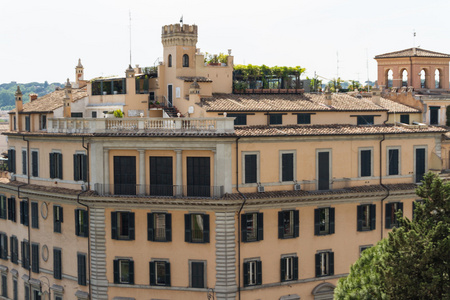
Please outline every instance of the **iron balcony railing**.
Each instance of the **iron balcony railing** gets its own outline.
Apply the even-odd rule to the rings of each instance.
[[[95,190],[100,196],[129,196],[152,197],[154,196],[159,197],[173,197],[178,198],[185,197],[208,198],[221,198],[224,194],[224,187],[222,186],[185,185],[151,185],[129,184],[105,184],[97,183],[93,185]]]

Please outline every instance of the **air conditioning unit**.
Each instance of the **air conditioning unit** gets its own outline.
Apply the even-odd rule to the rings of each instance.
[[[295,184],[294,185],[294,190],[297,191],[301,190],[301,185],[297,183]]]
[[[265,190],[264,186],[258,185],[257,190],[260,194],[261,193],[265,192]]]

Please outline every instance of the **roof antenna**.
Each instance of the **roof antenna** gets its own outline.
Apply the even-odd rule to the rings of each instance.
[[[180,19],[181,26],[183,26],[183,14]]]
[[[129,10],[129,36],[130,52],[130,60],[129,65],[131,66],[132,61],[132,57],[131,42],[131,10]]]

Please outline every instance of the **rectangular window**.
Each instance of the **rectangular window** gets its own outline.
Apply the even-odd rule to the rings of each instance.
[[[311,124],[311,114],[307,113],[299,113],[301,114],[297,114],[297,124]]]
[[[25,116],[25,130],[29,132],[30,130],[30,116]]]
[[[171,227],[171,214],[165,213],[147,213],[148,235],[148,240],[151,241],[163,242],[167,242],[172,240]]]
[[[289,210],[287,211],[282,211],[278,212],[278,239],[294,238],[299,236],[299,211],[297,210]]]
[[[374,116],[362,115],[361,116],[357,116],[357,125],[373,125],[374,123]]]
[[[332,252],[319,252],[321,253],[316,253],[315,257],[316,269],[316,277],[318,277],[329,276],[334,275],[334,253]]]
[[[26,269],[29,269],[30,265],[30,245],[28,241],[22,241],[21,244],[22,262],[22,267]]]
[[[2,195],[0,195],[0,219],[6,219],[7,217],[7,200],[6,196]]]
[[[166,261],[151,261],[150,264],[150,285],[155,286],[169,286],[171,285],[170,278],[170,263]]]
[[[28,201],[26,200],[21,200],[20,203],[20,223],[26,226],[30,225],[29,224],[29,212]]]
[[[250,213],[246,214],[241,214],[241,221],[242,241],[245,242],[250,242],[263,240],[263,213]]]
[[[31,154],[31,162],[32,174],[30,174],[34,177],[38,177],[39,175],[39,170],[38,155],[38,151],[32,151]]]
[[[315,217],[314,215],[315,223],[315,235],[323,235],[334,234],[335,232],[335,208],[327,207],[325,208],[321,208],[315,209]]]
[[[389,149],[388,152],[388,175],[399,175],[399,149]]]
[[[429,107],[430,113],[430,125],[438,125],[439,123],[439,111],[440,107],[438,106],[431,106]]]
[[[74,118],[81,118],[83,117],[83,113],[81,112],[71,112],[71,117]]]
[[[31,227],[34,228],[38,229],[39,227],[39,214],[38,203],[36,202],[32,202],[31,205],[31,212],[32,222]]]
[[[13,300],[18,300],[18,286],[17,279],[15,278],[13,278]]]
[[[360,177],[371,177],[372,175],[372,150],[368,149],[366,150],[360,150]]]
[[[288,256],[281,258],[280,265],[280,274],[281,276],[280,281],[283,282],[287,281],[296,280],[298,279],[298,257],[294,256]]]
[[[270,120],[270,124],[273,125],[282,125],[282,116],[284,115],[280,114],[270,114],[269,116]]]
[[[404,115],[400,115],[400,122],[406,124],[410,124],[410,118],[409,114],[402,114]]]
[[[53,266],[54,274],[53,274],[55,279],[62,279],[62,253],[61,249],[57,248],[54,248],[53,251]]]
[[[252,261],[247,261],[243,263],[244,286],[262,285],[262,266],[261,261],[257,260],[250,260]]]
[[[77,209],[75,211],[75,233],[77,236],[84,237],[88,237],[89,233],[89,225],[88,214],[87,210]]]
[[[26,150],[22,150],[22,173],[23,175],[27,175],[27,152]]]
[[[119,284],[134,284],[134,261],[127,259],[117,259],[115,260],[114,261],[114,283]]]
[[[281,177],[282,182],[286,182],[293,181],[294,179],[294,153],[282,153],[281,158]]]
[[[399,202],[395,202],[391,203],[386,203],[385,227],[386,228],[388,229],[399,226],[399,222],[396,214],[398,210],[403,211],[403,203]]]
[[[227,117],[233,117],[235,118],[234,123],[234,125],[247,125],[247,115],[245,114],[235,114],[229,113],[231,114],[227,114]]]
[[[87,282],[86,281],[86,254],[77,253],[79,254],[77,254],[78,278],[78,284],[81,285],[86,286]]]
[[[19,253],[18,244],[18,238],[15,236],[11,236],[10,239],[10,250],[11,262],[15,264],[18,264],[18,257]]]
[[[15,197],[10,197],[12,198],[8,198],[8,220],[10,220],[14,222],[16,222],[16,202]]]
[[[372,204],[369,204],[365,205],[361,205],[357,206],[357,230],[360,231],[367,231],[374,230],[376,225],[376,205]]]
[[[205,263],[203,262],[196,262],[192,261],[190,262],[191,280],[191,287],[196,288],[204,288],[206,287],[205,278],[206,278],[205,273]]]
[[[2,274],[1,277],[2,293],[1,292],[2,297],[3,297],[7,298],[8,297],[7,290],[7,276],[6,274]]]
[[[15,149],[9,149],[8,152],[8,168],[9,172],[14,173],[16,173],[16,153]]]
[[[92,119],[93,118],[97,118],[97,111],[92,111],[91,114]]]
[[[203,214],[185,214],[185,241],[193,243],[210,243],[210,238],[209,215]]]
[[[31,250],[32,254],[31,258],[32,258],[31,266],[32,272],[37,273],[41,272],[40,271],[39,266],[39,244],[32,243],[31,246]]]
[[[85,182],[87,181],[87,155],[83,154],[74,154],[73,158],[74,162],[73,166],[74,170],[74,179],[75,181],[79,181],[81,180]]]
[[[54,205],[53,208],[53,214],[54,228],[54,232],[59,233],[61,233],[63,220],[63,207],[56,205]]]
[[[112,239],[121,240],[135,240],[135,214],[132,212],[111,212],[111,229]]]
[[[30,289],[29,285],[25,284],[24,287],[24,300],[30,300]]]
[[[361,256],[362,252],[366,250],[367,249],[371,248],[373,246],[371,245],[367,245],[363,246],[360,246],[360,254]]]
[[[46,115],[42,115],[41,117],[41,121],[40,128],[42,130],[46,129],[47,125],[46,127],[47,116]]]
[[[8,260],[8,238],[6,234],[7,233],[0,233],[0,259]]]
[[[244,175],[244,183],[257,183],[258,178],[257,173],[258,172],[257,167],[257,154],[245,154],[244,157],[244,170],[245,168]]]
[[[49,153],[50,169],[50,178],[56,178],[63,179],[63,170],[62,155],[63,154],[54,152],[55,153]]]

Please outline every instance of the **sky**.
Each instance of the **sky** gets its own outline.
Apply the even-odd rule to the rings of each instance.
[[[68,77],[72,82],[75,78],[75,67],[80,57],[85,70],[85,80],[100,76],[123,75],[130,61],[130,13],[131,17],[131,41],[132,65],[153,66],[158,59],[162,60],[161,26],[178,23],[182,15],[185,24],[196,24],[198,28],[198,47],[203,52],[213,53],[226,52],[231,48],[235,64],[247,64],[275,66],[300,66],[307,69],[302,78],[316,74],[326,79],[339,77],[344,80],[374,81],[377,75],[375,55],[404,49],[416,46],[437,52],[450,53],[450,24],[446,15],[450,9],[450,0],[419,1],[415,0],[366,1],[356,0],[299,0],[257,1],[229,0],[225,1],[205,0],[161,0],[83,0],[71,1],[49,0],[0,0],[0,83],[19,82],[64,82]]]

